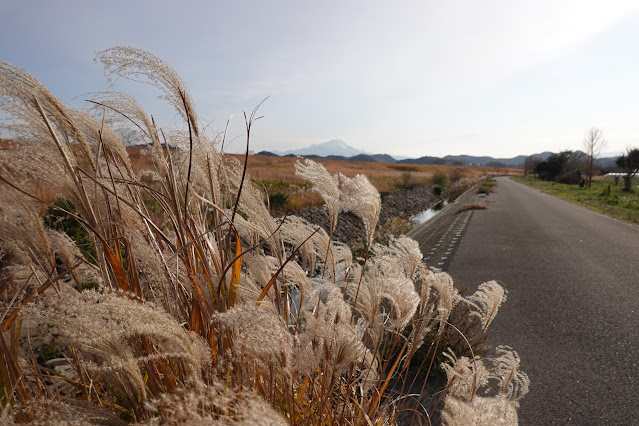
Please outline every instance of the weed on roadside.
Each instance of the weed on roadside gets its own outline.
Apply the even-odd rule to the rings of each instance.
[[[531,178],[511,178],[514,180],[583,206],[590,209],[628,223],[637,225],[639,222],[639,194],[635,192],[630,192],[624,191],[622,185],[615,186],[609,181],[605,179],[593,179],[591,188],[581,187],[577,185],[571,185]]]
[[[465,211],[474,210],[484,210],[488,209],[488,206],[482,203],[468,203],[460,206],[456,209],[455,214],[461,213]]]

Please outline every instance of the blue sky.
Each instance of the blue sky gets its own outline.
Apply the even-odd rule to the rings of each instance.
[[[263,98],[270,97],[259,110],[263,116],[252,131],[252,150],[279,150],[299,148],[337,138],[367,152],[416,157],[427,155],[468,154],[501,157],[580,148],[586,131],[594,125],[602,129],[608,142],[607,151],[622,151],[628,146],[639,146],[639,2],[620,0],[598,1],[517,1],[513,0],[389,1],[187,1],[16,1],[0,0],[0,60],[25,68],[67,103],[81,107],[84,93],[107,88],[100,63],[94,63],[95,52],[116,45],[130,45],[150,51],[165,60],[181,75],[191,92],[201,119],[210,123],[212,130],[223,130],[226,120],[233,115],[232,136],[238,136],[230,150],[242,150],[243,130],[242,111],[250,112]],[[164,126],[183,126],[170,108],[155,98],[157,92],[146,87],[123,84],[115,87],[131,93]]]

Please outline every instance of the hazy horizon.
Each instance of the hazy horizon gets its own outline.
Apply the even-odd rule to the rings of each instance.
[[[349,145],[347,141],[344,141],[338,138],[332,139],[332,140],[293,149],[262,149],[258,151],[251,149],[250,151],[254,154],[264,151],[279,155],[287,155],[293,151],[297,151],[309,149],[313,147],[317,147],[337,141],[344,143],[350,148],[357,149]],[[464,156],[464,155],[476,157],[491,157],[497,159],[508,159],[520,156],[532,156],[545,153],[543,152],[535,152],[531,153],[521,153],[516,155],[505,157],[498,157],[487,154],[467,154],[463,153],[459,154],[445,154],[440,157],[453,156]],[[390,155],[396,159],[401,159],[406,158],[415,159],[424,156],[414,157],[409,157],[405,156],[388,154],[387,152],[372,152],[365,150],[359,150],[356,154],[375,155],[381,155],[385,154]],[[617,157],[625,153],[621,151],[616,152],[610,151],[604,151],[598,154],[597,158],[610,158]],[[336,152],[335,154],[327,154],[330,155],[342,155],[346,157],[353,156],[351,155],[344,155]],[[553,153],[558,153],[566,150],[560,150],[558,151],[553,151]],[[583,147],[582,149],[576,149],[571,151],[583,151]],[[321,156],[321,154],[316,154]]]
[[[504,158],[541,152],[583,149],[582,140],[590,127],[601,128],[608,143],[605,152],[623,152],[627,146],[639,146],[639,58],[634,41],[639,40],[639,4],[632,1],[544,1],[528,3],[493,0],[479,3],[467,0],[456,3],[410,1],[396,4],[374,1],[363,4],[329,1],[316,4],[285,2],[189,2],[189,7],[168,1],[107,2],[16,2],[1,0],[3,12],[0,16],[0,59],[27,70],[64,101],[82,107],[85,92],[108,89],[100,63],[94,63],[95,52],[117,45],[130,45],[150,51],[175,68],[189,88],[202,121],[210,123],[211,132],[223,130],[228,118],[232,115],[230,151],[241,151],[244,146],[243,110],[249,112],[268,96],[259,113],[264,116],[253,128],[252,151],[296,149],[338,138],[359,150],[415,158],[423,156],[470,155]],[[133,94],[162,125],[184,127],[170,107],[156,99],[158,92],[147,87],[119,81],[116,88]]]

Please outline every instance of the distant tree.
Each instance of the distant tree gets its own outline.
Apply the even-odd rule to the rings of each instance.
[[[565,167],[568,160],[568,156],[572,153],[569,151],[565,151],[558,154],[552,154],[545,160],[538,163],[535,168],[535,172],[541,179],[546,180],[556,180],[562,173]]]
[[[635,148],[628,148],[626,154],[617,158],[615,163],[619,167],[624,171],[624,190],[628,191],[632,191],[631,181],[634,176],[639,172],[639,149]]]
[[[115,130],[123,139],[125,146],[131,146],[144,144],[144,141],[140,131],[132,128],[120,128]]]
[[[534,174],[536,166],[542,161],[536,157],[532,156],[527,156],[524,161],[524,177],[526,177],[530,174]]]
[[[541,179],[554,181],[571,184],[578,184],[582,180],[578,165],[580,159],[578,154],[571,151],[564,151],[557,154],[552,154],[544,161],[539,162],[535,167],[534,171]]]
[[[506,167],[506,165],[505,164],[498,161],[491,161],[485,164],[487,165],[484,166],[489,167],[498,168],[498,169]]]
[[[586,184],[589,189],[591,186],[594,164],[596,160],[607,143],[603,136],[602,130],[595,127],[592,127],[586,134],[583,144],[586,151],[586,155],[588,156],[586,166]]]

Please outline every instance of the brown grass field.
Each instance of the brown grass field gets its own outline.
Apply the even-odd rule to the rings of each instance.
[[[363,162],[349,161],[341,161],[321,159],[313,159],[325,166],[328,171],[333,174],[339,172],[347,176],[351,177],[357,174],[365,174],[377,189],[381,192],[391,192],[400,188],[408,173],[414,184],[428,183],[435,172],[440,171],[448,175],[455,170],[463,176],[474,177],[497,174],[522,174],[519,169],[510,169],[487,167],[453,166]],[[295,176],[294,166],[298,158],[253,155],[249,157],[248,172],[255,180],[273,180],[280,179],[284,180],[303,181]],[[232,154],[242,161],[244,156]]]
[[[403,188],[431,184],[433,175],[437,173],[443,174],[452,180],[464,177],[477,181],[483,176],[500,174],[521,175],[523,171],[513,168],[475,167],[465,166],[429,165],[343,161],[315,158],[314,161],[323,164],[330,174],[341,173],[349,177],[359,174],[365,174],[380,193],[393,192]],[[282,209],[301,210],[310,207],[316,207],[324,203],[322,199],[309,183],[295,175],[295,163],[302,158],[253,155],[249,155],[247,170],[248,174],[262,189],[277,212],[277,204],[271,197],[277,193],[285,198],[285,205]],[[151,158],[143,154],[144,147],[129,147],[128,150],[135,173],[153,168]],[[243,163],[246,156],[239,154],[227,154]]]
[[[439,172],[449,177],[468,177],[475,180],[483,176],[500,175],[522,175],[522,169],[507,168],[409,164],[342,161],[317,158],[313,161],[323,164],[331,174],[340,173],[350,177],[360,174],[365,174],[379,192],[393,192],[406,187],[431,184],[433,175]],[[295,163],[302,158],[253,155],[249,155],[247,170],[248,174],[267,194],[282,193],[286,195],[290,207],[297,210],[312,206],[317,206],[323,203],[321,197],[302,179],[295,175]],[[145,154],[146,145],[127,147],[134,173],[153,169],[153,162],[151,157]],[[34,195],[47,202],[53,202],[59,197],[51,188],[35,185],[32,189]],[[16,142],[0,140],[0,152],[16,146]],[[239,154],[226,154],[242,162],[246,156]]]

